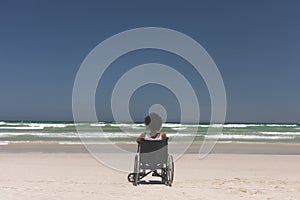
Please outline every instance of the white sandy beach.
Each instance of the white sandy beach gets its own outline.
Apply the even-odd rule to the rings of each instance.
[[[133,186],[127,180],[127,174],[115,171],[106,167],[98,162],[87,153],[2,153],[0,156],[0,200],[9,200],[20,199],[24,200],[83,199],[95,200],[104,199],[201,199],[205,200],[226,199],[264,199],[293,200],[300,199],[300,175],[299,171],[300,161],[300,155],[269,155],[247,154],[240,155],[234,154],[216,154],[210,155],[203,160],[199,160],[196,154],[189,154],[185,155],[175,163],[175,179],[172,187],[157,184]],[[115,159],[122,159],[121,155],[113,155]]]

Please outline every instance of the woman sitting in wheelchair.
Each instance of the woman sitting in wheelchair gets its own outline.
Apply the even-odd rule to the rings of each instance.
[[[140,142],[143,140],[162,140],[167,138],[166,133],[164,132],[158,132],[161,130],[162,124],[162,118],[156,113],[150,113],[149,115],[145,117],[144,122],[144,123],[146,127],[149,132],[143,133],[137,138],[136,142]]]
[[[147,129],[147,132],[142,133],[136,140],[138,144],[138,148],[137,153],[134,160],[134,172],[129,174],[127,178],[130,183],[131,181],[135,187],[140,184],[143,178],[152,173],[152,176],[161,177],[161,182],[169,186],[173,186],[172,185],[174,174],[174,168],[173,157],[168,152],[168,139],[165,132],[160,132],[162,125],[162,119],[157,113],[152,113],[145,117],[144,122]]]

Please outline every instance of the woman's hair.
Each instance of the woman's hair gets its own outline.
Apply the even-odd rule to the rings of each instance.
[[[162,125],[162,118],[156,113],[151,113],[145,117],[144,122],[146,126],[148,126],[151,131],[159,131],[161,129]]]

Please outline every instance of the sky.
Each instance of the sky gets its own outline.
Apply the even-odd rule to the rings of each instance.
[[[300,63],[299,59],[300,45],[299,39],[300,27],[299,1],[293,0],[258,0],[248,1],[244,0],[174,1],[63,1],[29,0],[25,1],[3,0],[0,4],[0,89],[1,93],[0,104],[0,120],[63,121],[73,121],[72,108],[72,92],[76,74],[86,56],[102,41],[120,32],[139,27],[160,27],[172,29],[183,33],[194,39],[204,47],[216,64],[222,76],[227,96],[226,122],[255,123],[300,123],[300,100],[299,85]],[[97,115],[100,121],[113,121],[110,105],[110,99],[114,86],[123,74],[137,65],[148,63],[162,63],[173,67],[187,78],[195,90],[198,99],[202,122],[209,121],[211,109],[210,97],[205,83],[200,75],[196,73],[188,62],[170,53],[152,49],[146,49],[129,53],[120,57],[111,64],[99,82],[95,98]],[[167,88],[154,84],[141,86],[131,97],[129,109],[133,119],[141,122],[153,103],[163,105],[168,115],[167,121],[178,121],[181,113],[176,96]]]

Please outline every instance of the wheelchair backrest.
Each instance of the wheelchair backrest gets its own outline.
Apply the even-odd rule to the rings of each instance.
[[[141,162],[144,163],[154,164],[155,165],[159,163],[165,163],[167,162],[168,150],[168,138],[161,140],[142,140],[139,145],[139,151],[141,158]]]
[[[167,150],[167,148],[165,148],[168,144],[168,138],[161,140],[142,140],[139,145],[140,145],[139,152],[142,153],[147,153],[157,151],[161,149],[162,149],[162,148]]]

